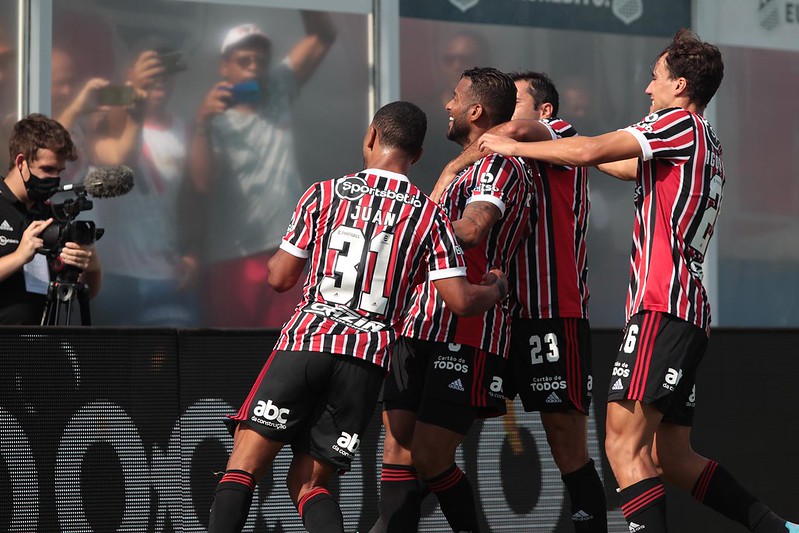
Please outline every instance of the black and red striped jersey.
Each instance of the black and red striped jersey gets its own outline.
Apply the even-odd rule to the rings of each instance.
[[[296,257],[309,258],[309,270],[303,289],[303,298],[282,329],[275,349],[295,351],[321,351],[361,358],[387,369],[389,364],[389,347],[398,337],[402,319],[417,285],[427,280],[466,276],[465,260],[449,220],[443,210],[402,175],[380,169],[368,169],[358,173],[314,184],[301,197],[280,248]]]
[[[515,256],[511,270],[511,276],[514,286],[511,297],[510,310],[513,317],[528,319],[571,318],[587,318],[589,293],[587,281],[588,268],[586,239],[590,208],[588,174],[587,168],[562,166],[535,161],[533,176],[536,209],[530,218],[530,234]],[[577,132],[569,123],[561,119],[541,119],[549,129],[553,139],[576,136]]]
[[[641,310],[662,311],[694,324],[709,333],[710,307],[702,281],[705,256],[715,225],[721,204],[724,181],[721,146],[713,129],[703,117],[681,108],[668,108],[649,114],[641,122],[624,129],[634,135],[640,144],[643,154],[639,161],[635,193],[636,215],[631,260],[631,278],[626,307],[627,319]]]
[[[508,158],[492,153],[461,172],[449,186],[442,197],[441,204],[452,221],[460,219],[467,204],[477,201],[489,202],[499,209],[503,216],[494,224],[483,242],[465,251],[468,280],[477,285],[491,268],[499,268],[507,273],[512,258],[527,232],[532,200],[532,184],[529,167],[519,158]],[[446,306],[432,284],[428,282],[418,286],[402,335],[431,341],[456,343],[478,348],[505,357],[507,353],[510,322],[507,308],[499,304],[483,315],[468,317],[458,317]]]

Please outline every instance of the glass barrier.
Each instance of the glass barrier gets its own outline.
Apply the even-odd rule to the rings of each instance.
[[[17,98],[18,94],[17,79],[18,62],[17,57],[17,40],[18,36],[17,17],[17,10],[18,2],[11,0],[0,0],[0,7],[4,16],[0,18],[0,121],[0,167],[5,172],[9,165],[8,145],[11,129],[17,118]]]
[[[722,48],[725,65],[725,79],[716,98],[718,131],[724,150],[726,181],[719,230],[719,304],[721,323],[726,326],[747,327],[799,327],[799,182],[795,159],[799,151],[799,126],[790,111],[799,82],[799,53],[727,46]]]
[[[448,119],[445,107],[463,71],[474,66],[493,66],[504,71],[539,71],[548,73],[558,89],[560,102],[559,116],[572,123],[581,134],[592,135],[615,130],[636,122],[648,113],[650,98],[643,92],[651,79],[651,66],[656,55],[667,43],[666,39],[574,31],[479,24],[454,23],[403,18],[401,22],[401,98],[415,102],[428,113],[429,125],[423,158],[411,171],[411,178],[425,190],[430,191],[444,165],[460,152],[461,147],[446,139]],[[592,168],[590,172],[591,211],[588,238],[590,303],[589,308],[592,327],[619,327],[624,325],[624,308],[629,275],[629,259],[633,219],[633,184],[618,181]]]
[[[134,170],[134,189],[123,197],[94,200],[94,209],[82,215],[106,230],[96,246],[104,269],[104,286],[91,305],[94,325],[250,327],[280,327],[300,298],[301,283],[292,291],[278,295],[266,285],[266,261],[276,251],[300,195],[313,182],[361,169],[361,146],[368,115],[367,17],[358,15],[187,2],[62,0],[53,3],[52,114],[70,129],[82,156],[63,175],[76,182],[94,167],[125,164]]]

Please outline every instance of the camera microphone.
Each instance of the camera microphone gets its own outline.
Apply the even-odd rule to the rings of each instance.
[[[127,166],[121,165],[119,166],[113,166],[96,168],[88,173],[83,180],[83,184],[71,184],[62,186],[57,189],[57,192],[66,192],[73,191],[79,193],[84,191],[93,197],[98,198],[109,198],[121,196],[130,192],[134,185],[133,172],[131,168]]]

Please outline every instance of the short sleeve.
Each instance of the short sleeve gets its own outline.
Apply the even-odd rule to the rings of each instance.
[[[681,108],[669,108],[649,114],[641,121],[622,130],[631,133],[637,140],[642,150],[642,160],[647,161],[654,158],[670,160],[676,162],[687,159],[692,152],[695,136],[694,120],[691,113]]]

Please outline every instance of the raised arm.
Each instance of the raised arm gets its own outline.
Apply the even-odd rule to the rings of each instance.
[[[148,93],[155,79],[164,74],[165,68],[158,55],[154,50],[148,50],[141,53],[128,71],[126,85],[132,87],[134,92],[134,101],[131,105],[124,107],[113,107],[105,116],[105,135],[98,135],[94,143],[94,160],[103,165],[110,165],[131,164],[139,154],[141,148],[144,117]]]
[[[495,152],[503,155],[525,157],[559,165],[574,166],[595,166],[600,164],[641,157],[642,150],[636,138],[629,132],[621,130],[593,137],[578,136],[543,142],[518,142],[512,139],[487,133],[482,136],[478,141],[479,148],[484,152]]]
[[[217,173],[217,164],[210,136],[210,122],[213,117],[224,112],[230,104],[232,84],[225,82],[218,82],[207,94],[195,116],[195,123],[189,147],[189,155],[188,170],[195,188],[200,194],[205,194],[211,191],[213,187],[213,180]]]
[[[304,84],[315,71],[336,39],[336,30],[331,18],[327,13],[312,11],[301,11],[306,34],[293,48],[288,55],[289,62],[294,72],[298,85]]]
[[[521,141],[533,142],[551,140],[552,136],[551,132],[544,124],[537,120],[525,119],[517,119],[492,127],[488,132]],[[434,201],[438,202],[444,191],[454,179],[458,173],[486,155],[479,150],[478,143],[472,143],[461,154],[447,164],[440,175],[430,196]]]

